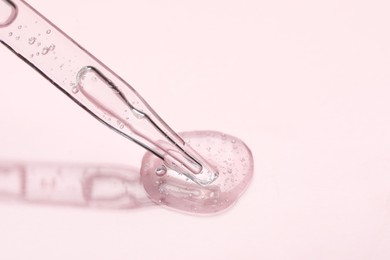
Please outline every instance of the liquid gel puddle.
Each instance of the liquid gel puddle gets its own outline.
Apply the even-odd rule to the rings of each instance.
[[[194,214],[211,214],[223,211],[232,206],[247,187],[253,175],[253,158],[250,150],[242,141],[232,136],[217,132],[211,131],[197,131],[195,132],[186,132],[181,134],[182,138],[215,166],[218,168],[219,174],[218,178],[211,184],[204,186],[195,183],[184,176],[164,166],[162,160],[156,157],[150,152],[146,153],[143,159],[141,169],[141,180],[147,193],[152,201],[165,207]],[[161,169],[167,169],[165,174],[161,174]]]

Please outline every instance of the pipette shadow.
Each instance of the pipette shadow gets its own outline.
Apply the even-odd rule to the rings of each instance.
[[[114,209],[131,210],[157,206],[147,196],[140,179],[139,170],[132,167],[113,165],[97,165],[52,163],[0,162],[0,202],[12,202],[26,204],[37,204],[55,206],[65,206],[81,208],[106,209]]]

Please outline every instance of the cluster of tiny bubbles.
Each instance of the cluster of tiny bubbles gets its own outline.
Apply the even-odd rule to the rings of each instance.
[[[35,56],[39,56],[40,54],[45,55],[47,55],[49,52],[54,50],[56,45],[52,44],[51,45],[43,47],[41,51],[36,52],[32,54],[30,54],[30,58],[32,58]],[[40,32],[37,36],[37,37],[33,36],[29,37],[27,40],[28,44],[32,46],[32,45],[36,44],[37,47],[39,47],[43,44],[40,42],[38,42],[38,36],[39,38],[41,36]],[[21,38],[21,36],[19,35],[15,35],[15,33],[11,31],[11,32],[8,33],[9,37],[15,36],[15,40],[19,41]],[[25,25],[18,25],[17,28],[18,30],[22,30],[23,28],[27,28],[27,26]],[[48,29],[46,30],[46,34],[50,34],[52,30]],[[39,22],[35,21],[35,25],[36,24]]]
[[[42,50],[37,52],[36,55],[39,56],[40,54],[45,55],[46,55],[50,52],[54,51],[54,50],[56,46],[53,44],[51,44],[51,45],[43,47]],[[31,37],[30,39],[29,37],[29,44],[32,45],[36,42],[36,38],[35,37]],[[37,44],[38,47],[42,45],[41,44],[39,41]]]

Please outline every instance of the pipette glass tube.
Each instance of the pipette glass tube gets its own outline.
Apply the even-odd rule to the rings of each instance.
[[[54,85],[97,119],[115,131],[138,144],[162,160],[165,166],[172,170],[184,175],[196,183],[202,185],[209,185],[218,178],[218,170],[193,149],[161,119],[158,115],[132,87],[102,63],[24,1],[20,0],[0,0],[0,41],[24,61],[31,66]]]

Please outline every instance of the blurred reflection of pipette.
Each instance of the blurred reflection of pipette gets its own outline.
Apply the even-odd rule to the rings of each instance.
[[[33,204],[94,208],[101,209],[136,209],[148,207],[155,205],[147,196],[140,182],[139,170],[134,168],[121,166],[105,165],[86,165],[80,164],[46,163],[6,162],[0,162],[0,201]]]

